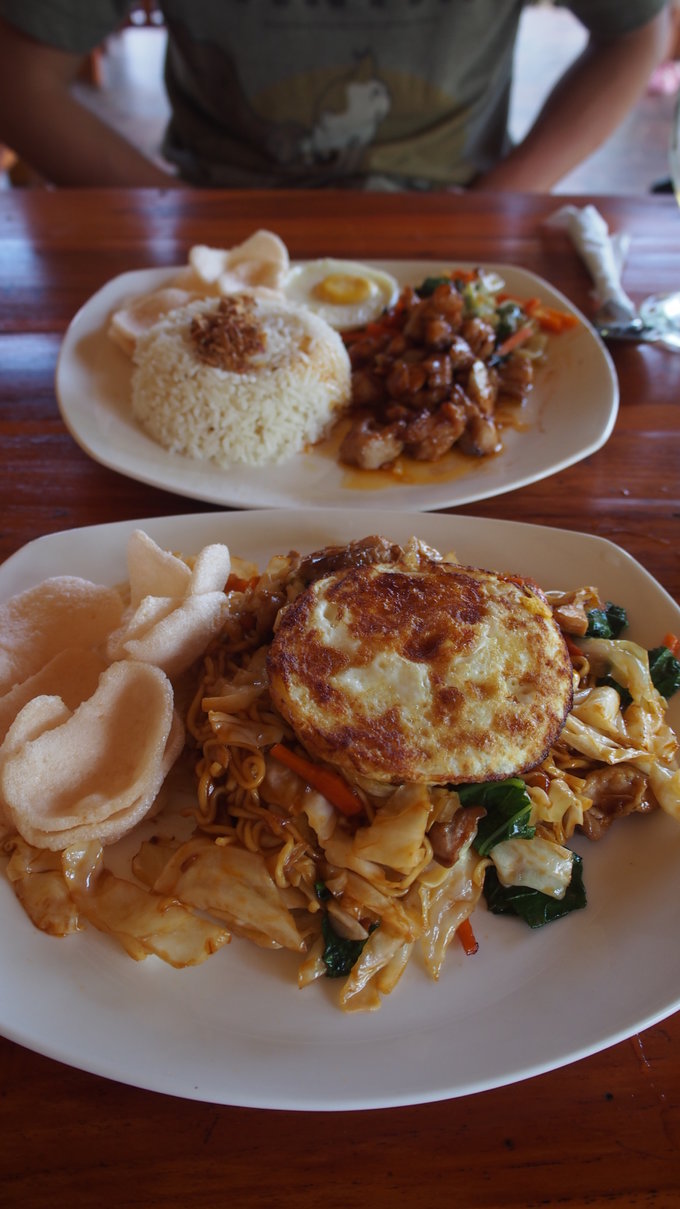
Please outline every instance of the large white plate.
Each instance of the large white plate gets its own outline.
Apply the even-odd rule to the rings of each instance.
[[[660,812],[619,822],[598,846],[581,841],[589,907],[535,932],[522,923],[477,910],[473,921],[481,948],[474,958],[453,945],[439,983],[430,982],[415,956],[398,986],[375,1015],[343,1015],[334,1004],[334,983],[323,979],[301,992],[295,985],[296,956],[262,951],[238,939],[198,968],[176,972],[152,957],[138,965],[94,929],[62,940],[34,930],[4,879],[0,879],[0,1031],[24,1045],[72,1065],[131,1084],[184,1097],[243,1106],[323,1110],[369,1108],[433,1101],[496,1087],[549,1070],[599,1050],[658,1021],[680,1007],[680,901],[674,892],[680,860],[680,826]],[[262,561],[275,551],[306,550],[376,532],[398,541],[414,533],[470,563],[532,575],[547,587],[597,583],[607,598],[629,606],[631,635],[650,647],[680,624],[680,609],[640,565],[608,541],[571,532],[479,518],[368,512],[361,515],[335,512],[250,512],[172,517],[138,522],[160,542],[189,553],[208,541],[225,540],[233,550]],[[84,574],[102,582],[117,582],[125,573],[124,550],[133,522],[60,533],[31,543],[0,568],[0,598],[54,573]],[[676,730],[680,722],[680,701],[670,715]]]
[[[505,265],[491,265],[505,280],[508,290],[523,298],[537,296],[549,304],[580,315],[580,326],[550,340],[549,358],[521,414],[522,431],[508,429],[504,434],[504,449],[497,458],[459,460],[451,476],[436,482],[437,467],[428,482],[391,485],[389,478],[376,488],[375,479],[347,473],[330,455],[313,450],[277,467],[234,467],[226,471],[213,464],[167,452],[142,431],[131,415],[129,406],[131,362],[107,336],[109,315],[126,299],[159,286],[177,274],[177,268],[135,271],[114,278],[92,297],[73,319],[62,345],[56,373],[56,391],[63,419],[75,440],[95,460],[134,479],[195,499],[242,507],[300,507],[308,505],[363,509],[369,504],[382,508],[434,509],[465,504],[512,490],[550,475],[593,453],[608,439],[618,411],[618,383],[610,356],[590,325],[561,293],[528,271]],[[403,283],[418,284],[426,275],[450,269],[428,261],[374,262],[394,274]]]

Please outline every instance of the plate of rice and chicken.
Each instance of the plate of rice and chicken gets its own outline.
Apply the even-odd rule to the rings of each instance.
[[[280,238],[261,230],[234,249],[191,248],[186,266],[126,272],[104,285],[75,316],[64,338],[57,366],[56,389],[62,416],[73,437],[94,460],[133,478],[191,498],[237,507],[365,507],[367,494],[383,508],[428,510],[459,505],[510,491],[554,473],[595,452],[610,436],[618,410],[618,384],[611,359],[591,325],[558,290],[526,270],[509,265],[446,265],[414,260],[362,263],[330,258],[292,263]]]

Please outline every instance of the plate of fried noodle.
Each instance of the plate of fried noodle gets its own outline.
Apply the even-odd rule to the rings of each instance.
[[[314,1111],[368,1109],[438,1101],[506,1085],[584,1058],[660,1021],[680,1007],[679,906],[672,892],[680,861],[680,776],[677,759],[680,693],[673,695],[672,636],[680,633],[680,609],[659,583],[620,547],[594,536],[525,524],[451,515],[329,509],[198,514],[145,519],[56,533],[25,546],[0,568],[0,608],[53,577],[77,577],[120,592],[122,613],[100,647],[108,675],[128,659],[171,706],[156,747],[166,756],[166,730],[180,719],[184,738],[148,810],[135,787],[128,825],[117,798],[113,822],[103,820],[102,794],[82,797],[93,813],[55,824],[55,811],[87,773],[94,747],[107,768],[106,732],[97,731],[90,699],[55,718],[68,735],[75,716],[91,737],[61,776],[55,809],[28,804],[25,832],[17,776],[33,739],[18,742],[27,705],[20,703],[0,751],[0,794],[4,794],[0,1030],[8,1039],[77,1068],[161,1093],[228,1105]],[[573,700],[544,759],[500,784],[386,784],[343,774],[304,745],[273,702],[267,661],[283,616],[319,576],[387,557],[396,571],[455,566],[496,572],[562,635],[573,666]],[[42,763],[39,799],[50,802],[50,771]],[[655,679],[660,650],[672,677]],[[167,656],[167,641],[182,644],[183,660]]]

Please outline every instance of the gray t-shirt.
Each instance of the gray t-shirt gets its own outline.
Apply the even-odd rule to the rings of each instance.
[[[168,32],[166,84],[173,112],[162,149],[184,178],[197,184],[247,187],[392,186],[429,189],[467,183],[497,162],[507,149],[507,119],[515,40],[525,0],[162,0]],[[25,32],[55,47],[84,53],[102,41],[121,21],[130,5],[123,0],[0,0],[0,14]],[[592,33],[603,38],[628,32],[652,18],[666,0],[575,0],[566,4]]]

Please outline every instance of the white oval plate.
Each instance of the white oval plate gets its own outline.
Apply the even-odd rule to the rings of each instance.
[[[466,459],[462,471],[457,467],[453,477],[422,483],[396,483],[388,478],[377,488],[373,475],[362,488],[360,474],[349,474],[329,455],[314,449],[279,466],[223,468],[164,450],[136,424],[129,407],[131,362],[107,335],[109,317],[126,299],[162,285],[178,273],[178,267],[128,272],[111,280],[82,307],[69,326],[60,351],[56,374],[56,392],[63,420],[77,443],[95,460],[134,479],[190,498],[239,507],[302,507],[308,505],[363,509],[369,503],[380,508],[429,510],[457,506],[510,491],[546,477],[592,454],[606,442],[615,422],[620,394],[612,359],[592,327],[562,294],[531,272],[507,265],[488,265],[503,277],[508,291],[523,299],[534,297],[579,316],[578,327],[550,339],[548,358],[520,415],[522,430],[506,429],[502,454],[486,459]],[[427,276],[453,268],[427,261],[374,261],[404,284],[417,284]]]
[[[478,907],[473,919],[480,952],[469,958],[454,944],[438,984],[429,980],[415,955],[398,986],[375,1014],[344,1015],[335,1004],[335,982],[323,978],[301,992],[296,985],[297,957],[284,952],[266,952],[236,938],[199,968],[176,971],[151,957],[137,964],[94,929],[61,940],[33,928],[5,879],[0,877],[0,1031],[10,1039],[73,1066],[137,1086],[187,1098],[250,1107],[305,1110],[364,1109],[436,1101],[500,1086],[555,1068],[606,1047],[662,1019],[680,1007],[680,900],[674,890],[680,865],[680,826],[661,812],[620,821],[599,845],[580,840],[589,907],[537,931]],[[160,543],[188,554],[217,539],[261,565],[274,552],[304,551],[376,532],[398,541],[415,534],[466,562],[532,576],[547,588],[596,583],[607,598],[629,607],[631,636],[651,647],[680,625],[680,609],[650,575],[621,549],[604,540],[578,533],[487,519],[368,511],[363,516],[335,511],[212,513],[112,524],[60,533],[29,544],[0,567],[0,599],[53,574],[72,573],[110,584],[125,578],[125,544],[132,529],[140,525]],[[680,698],[672,702],[671,723],[680,727]]]

